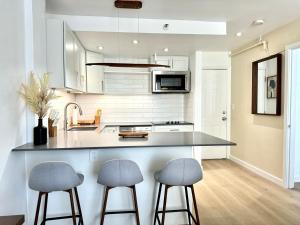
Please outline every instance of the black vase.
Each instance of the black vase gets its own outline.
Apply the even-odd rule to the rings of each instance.
[[[38,126],[34,127],[34,145],[43,145],[47,143],[47,128],[43,126],[43,121],[44,120],[40,119],[38,121]]]

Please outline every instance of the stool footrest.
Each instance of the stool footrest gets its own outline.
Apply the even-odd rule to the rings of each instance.
[[[168,210],[164,211],[167,213],[171,213],[186,212],[190,212],[186,209],[176,209],[172,210]],[[159,211],[157,212],[159,213],[163,213],[163,211],[161,210]]]
[[[122,211],[108,211],[104,212],[105,215],[114,214],[127,214],[136,213],[136,211],[134,210],[124,210]]]
[[[195,223],[196,224],[197,224],[197,220],[196,219],[191,212],[187,209],[176,209],[172,210],[166,210],[165,213],[172,213],[185,212],[189,214],[189,217],[190,215],[192,219]],[[158,213],[157,216],[159,224],[161,224],[158,216],[159,213],[164,213],[162,212],[164,211],[160,210],[156,213]]]
[[[46,221],[57,220],[67,219],[71,219],[72,218],[71,214],[70,216],[66,216],[54,217],[47,218],[44,220],[43,220],[41,224],[42,224]],[[80,218],[80,215],[75,215],[75,217]]]

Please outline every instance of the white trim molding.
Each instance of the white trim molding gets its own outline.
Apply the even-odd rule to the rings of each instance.
[[[230,155],[229,158],[229,159],[243,167],[260,176],[284,188],[283,179],[277,177],[265,171],[250,164],[249,163],[242,160],[234,156]]]
[[[225,21],[215,22],[208,21],[186,20],[174,20],[158,19],[132,18],[91,16],[78,16],[68,15],[48,14],[47,17],[52,18],[60,19],[66,21],[67,23],[73,31],[82,31],[105,32],[114,32],[137,33],[145,33],[168,34],[184,34],[207,35],[227,35],[227,25]],[[164,25],[168,24],[168,29],[164,29]]]

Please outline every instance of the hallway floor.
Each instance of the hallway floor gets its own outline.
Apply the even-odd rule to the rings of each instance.
[[[292,190],[287,190],[265,179],[260,177],[229,160],[203,160],[204,174],[204,180],[196,185],[196,192],[201,222],[201,225],[300,225],[300,191]]]

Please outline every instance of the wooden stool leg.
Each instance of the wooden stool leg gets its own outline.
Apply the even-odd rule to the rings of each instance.
[[[109,187],[105,187],[105,192],[103,204],[101,215],[100,225],[103,225],[104,224],[104,220],[106,209],[107,202],[109,190],[111,189]]]
[[[134,205],[136,217],[136,221],[137,225],[140,225],[139,213],[137,199],[136,190],[135,186],[132,186],[133,194]]]
[[[84,225],[82,213],[80,202],[78,192],[77,187],[74,188],[75,192],[75,195],[78,209],[79,213],[79,225],[82,224],[80,225]]]
[[[34,225],[38,225],[38,221],[40,206],[41,202],[42,194],[40,191],[39,193],[37,205],[35,217],[35,220]]]
[[[194,190],[194,186],[192,184],[191,186],[192,194],[194,206],[196,217],[197,221],[197,225],[200,225],[199,213],[198,212],[196,199]]]
[[[71,206],[72,214],[73,225],[76,225],[76,217],[74,204],[73,195],[72,189],[67,191],[69,192]]]
[[[191,225],[191,218],[190,214],[189,199],[187,186],[183,187],[185,188],[185,192],[186,202],[188,213],[188,219],[189,225]]]
[[[168,188],[171,186],[165,185],[164,201],[163,206],[162,217],[162,221],[161,225],[164,225],[165,221],[166,207],[167,202],[167,198]]]
[[[48,193],[45,193],[44,209],[43,216],[43,223],[41,224],[45,225],[46,223],[47,210],[48,200]]]
[[[154,217],[154,225],[156,225],[156,221],[158,216],[158,212],[160,199],[161,193],[162,185],[160,182],[159,187],[158,195],[156,205]]]

